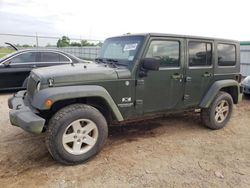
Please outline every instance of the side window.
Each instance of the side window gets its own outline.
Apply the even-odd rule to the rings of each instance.
[[[62,62],[69,62],[70,60],[66,57],[63,55],[59,54],[59,61]]]
[[[194,41],[190,41],[188,44],[189,65],[190,67],[197,66],[208,66],[212,64],[212,45],[211,43],[203,42]]]
[[[59,62],[59,54],[58,53],[48,52],[41,52],[41,62]]]
[[[218,65],[221,66],[234,66],[236,63],[236,49],[235,45],[231,44],[219,44],[217,45],[218,57]]]
[[[36,54],[38,53],[34,52],[26,52],[28,53],[24,53],[16,56],[9,60],[13,63],[23,63],[36,62]]]
[[[147,58],[154,58],[160,60],[160,66],[163,67],[178,67],[180,63],[180,43],[179,41],[175,41],[169,40],[170,41],[164,40],[158,40],[160,41],[155,40],[153,41],[152,41],[147,52],[146,57]]]

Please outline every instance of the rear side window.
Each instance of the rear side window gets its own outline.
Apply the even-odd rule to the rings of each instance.
[[[234,66],[236,63],[236,49],[235,45],[231,44],[219,44],[217,45],[218,57],[218,65],[221,66]]]
[[[28,53],[23,53],[14,57],[11,59],[10,58],[11,63],[23,63],[36,62],[36,57],[37,53],[35,52],[26,52]]]
[[[190,41],[188,44],[189,63],[190,68],[191,67],[196,66],[210,66],[212,63],[212,45],[211,43],[203,42],[194,41]]]
[[[59,54],[58,53],[46,52],[42,52],[41,55],[41,62],[59,62]]]
[[[69,62],[70,60],[63,55],[59,54],[60,53],[48,52],[41,52],[41,62]]]
[[[178,67],[180,63],[179,64],[180,50],[180,43],[179,41],[155,40],[153,41],[152,41],[147,52],[146,57],[147,58],[153,58],[159,60],[160,60],[160,66],[163,67]]]

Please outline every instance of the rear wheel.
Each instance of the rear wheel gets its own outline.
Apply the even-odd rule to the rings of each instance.
[[[231,95],[225,92],[219,92],[212,103],[209,108],[205,108],[201,110],[201,119],[202,121],[205,125],[206,126],[214,130],[223,128],[229,120],[231,116],[233,107],[233,101]]]
[[[100,151],[104,144],[108,134],[108,128],[107,123],[103,115],[95,108],[91,106],[82,104],[74,104],[66,107],[57,112],[51,119],[47,130],[46,139],[46,144],[49,151],[54,159],[64,164],[76,164],[81,163],[87,160],[92,157]]]

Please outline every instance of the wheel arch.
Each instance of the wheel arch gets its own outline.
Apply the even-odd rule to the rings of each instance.
[[[25,78],[24,82],[23,80],[22,88],[27,88],[28,81],[29,77],[28,77],[26,78]]]
[[[50,88],[44,89],[34,95],[32,102],[32,106],[33,106],[41,111],[45,112],[49,116],[65,106],[76,103],[81,103],[90,105],[98,109],[107,119],[107,121],[111,121],[111,118],[114,118],[115,120],[122,121],[123,117],[114,101],[105,88],[98,86],[93,86],[87,85],[89,86],[74,86],[60,87]],[[46,107],[44,102],[48,99],[52,99],[53,103],[51,107]]]
[[[80,103],[89,105],[94,107],[100,111],[105,118],[107,120],[108,124],[114,119],[116,119],[115,115],[112,111],[112,110],[105,100],[106,99],[104,99],[100,97],[94,97],[88,96],[90,97],[85,97],[73,99],[60,100],[55,102],[51,107],[52,114],[56,113],[59,110],[64,107],[69,105],[74,104]]]
[[[240,102],[242,97],[242,95],[240,91],[240,87],[238,82],[234,80],[222,80],[214,82],[207,92],[205,96],[202,99],[199,105],[199,107],[204,108],[208,108],[216,96],[219,91],[223,91],[229,93],[233,99],[234,104],[236,104]]]
[[[231,96],[235,105],[236,104],[238,103],[238,95],[239,95],[238,91],[238,87],[236,86],[227,86],[229,87],[224,87],[219,90],[222,91],[226,92],[231,95]]]

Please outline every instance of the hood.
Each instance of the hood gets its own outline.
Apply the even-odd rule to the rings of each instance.
[[[79,63],[72,65],[73,64],[54,66],[48,67],[36,69],[34,69],[31,73],[37,75],[40,79],[42,84],[43,83],[48,83],[48,79],[52,78],[54,81],[54,85],[71,83],[73,84],[82,83],[87,81],[104,80],[114,80],[120,78],[118,79],[130,78],[131,74],[129,70],[126,68],[112,68],[103,64],[89,63]]]

